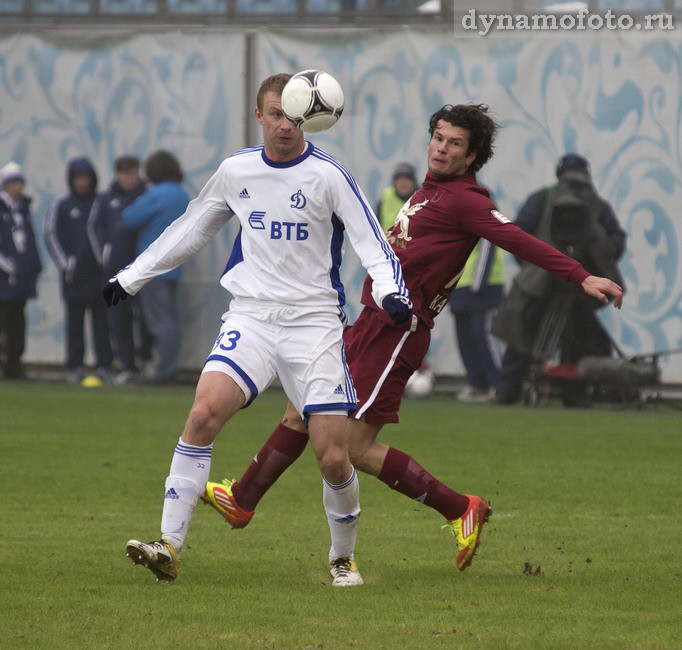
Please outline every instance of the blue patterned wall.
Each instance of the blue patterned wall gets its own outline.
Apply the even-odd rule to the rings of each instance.
[[[424,173],[428,115],[447,102],[487,102],[502,125],[495,156],[479,176],[492,190],[502,211],[512,219],[526,195],[551,181],[556,160],[566,151],[578,151],[590,159],[598,188],[613,205],[630,239],[621,266],[629,289],[623,311],[605,309],[600,313],[613,335],[629,354],[682,347],[682,221],[678,214],[682,198],[682,40],[657,34],[525,35],[521,38],[457,37],[448,29],[393,31],[261,30],[255,34],[256,70],[258,79],[271,72],[323,67],[337,76],[346,90],[347,108],[339,125],[310,139],[336,156],[352,171],[371,200],[377,198],[395,163],[408,159]],[[101,186],[110,181],[112,160],[124,151],[144,157],[158,147],[171,148],[183,163],[189,192],[196,193],[225,156],[246,144],[245,87],[245,36],[236,32],[195,30],[138,34],[99,34],[21,35],[0,38],[0,163],[13,158],[25,166],[39,229],[52,199],[64,189],[64,162],[75,153],[89,155],[100,172]],[[186,365],[199,366],[214,336],[228,297],[216,282],[230,248],[235,228],[231,225],[187,265],[184,283],[185,342],[182,355]],[[58,361],[62,360],[63,313],[58,294],[56,270],[49,262],[39,285],[40,297],[30,306],[29,360]],[[438,373],[461,372],[449,314],[443,313],[437,323],[430,361]],[[364,272],[350,250],[343,271],[354,316]],[[682,382],[681,355],[665,360],[665,379]],[[516,269],[509,260],[509,277]]]
[[[245,38],[239,34],[226,35],[198,31],[135,35],[67,33],[51,37],[17,36],[0,40],[0,165],[11,158],[22,164],[27,178],[26,192],[33,197],[34,224],[41,234],[44,219],[54,198],[65,191],[65,163],[74,155],[87,155],[98,169],[101,190],[111,182],[113,160],[125,152],[144,158],[159,147],[171,150],[182,163],[187,189],[193,197],[229,152],[243,147]],[[217,283],[236,231],[230,223],[216,239],[185,265],[182,296],[184,320],[183,360],[186,365],[200,366],[214,340],[221,314],[226,311],[229,298]],[[26,360],[60,362],[64,359],[64,314],[59,294],[58,273],[39,237],[45,269],[40,279],[38,300],[29,302],[29,337]]]

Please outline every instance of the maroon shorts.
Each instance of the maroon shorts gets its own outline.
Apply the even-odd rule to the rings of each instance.
[[[357,393],[358,407],[352,417],[359,419],[364,416],[366,422],[370,424],[397,423],[400,404],[408,380],[415,370],[419,369],[428,350],[430,342],[430,329],[419,321],[414,332],[384,323],[379,311],[365,307],[354,324],[343,331],[347,360]]]

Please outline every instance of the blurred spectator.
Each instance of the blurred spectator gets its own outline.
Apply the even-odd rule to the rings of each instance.
[[[122,210],[136,200],[146,189],[139,173],[140,163],[139,159],[132,156],[124,155],[117,158],[114,165],[115,177],[109,188],[98,195],[93,205],[88,221],[88,234],[94,252],[108,279],[132,262],[136,255],[136,238],[133,232],[124,228],[121,217]],[[115,357],[119,371],[112,382],[117,385],[123,384],[133,379],[136,373],[133,298],[118,309],[108,311],[109,323]]]
[[[53,204],[45,224],[47,245],[55,262],[61,273],[62,295],[66,304],[66,362],[70,372],[69,379],[70,383],[80,383],[84,377],[85,333],[84,329],[86,312],[90,312],[94,341],[94,350],[98,377],[106,381],[110,379],[109,367],[112,360],[112,353],[106,311],[101,300],[101,288],[105,281],[105,276],[95,256],[87,234],[87,222],[96,196],[97,184],[97,175],[91,162],[85,156],[71,159],[67,166],[67,178],[68,192],[57,198]]]
[[[595,311],[604,304],[556,281],[549,273],[524,262],[509,293],[502,304],[493,325],[493,333],[508,344],[501,367],[495,402],[502,404],[513,404],[522,397],[524,380],[528,378],[541,325],[546,314],[557,313],[566,319],[561,331],[548,333],[558,335],[562,363],[575,363],[586,355],[609,356],[612,352],[611,340],[598,321]],[[552,245],[565,254],[577,260],[592,274],[604,276],[623,286],[617,263],[625,250],[626,234],[621,228],[611,205],[598,195],[592,180],[589,162],[578,154],[567,154],[559,162],[556,170],[557,184],[540,190],[530,195],[520,210],[516,223],[521,229]],[[586,404],[585,388],[576,383],[564,386],[562,394],[564,404],[569,406]],[[549,359],[535,359],[539,363]]]
[[[189,196],[181,185],[183,174],[178,160],[169,152],[161,150],[151,154],[145,164],[145,173],[151,187],[121,213],[124,227],[137,233],[137,254],[142,252],[174,221],[184,213],[189,202]],[[181,339],[181,331],[177,305],[177,290],[182,271],[180,267],[151,280],[139,297],[144,319],[154,338],[156,359],[152,382],[157,383],[171,383],[176,375]]]
[[[482,238],[466,262],[462,275],[451,297],[450,307],[455,319],[455,328],[458,347],[467,375],[467,386],[458,393],[458,400],[472,402],[487,401],[494,397],[500,364],[500,353],[490,331],[493,317],[503,297],[505,279],[503,251]]]
[[[380,200],[377,204],[375,211],[383,230],[387,230],[393,226],[396,216],[404,204],[412,195],[416,190],[418,186],[416,176],[416,170],[414,166],[406,162],[401,162],[395,167],[392,178],[392,184],[384,189]]]
[[[26,331],[25,308],[27,300],[36,297],[36,289],[37,279],[42,269],[31,220],[30,207],[31,199],[23,194],[25,179],[19,164],[12,161],[0,169],[0,361],[5,379],[21,379],[25,377],[21,361],[25,348],[25,337]]]

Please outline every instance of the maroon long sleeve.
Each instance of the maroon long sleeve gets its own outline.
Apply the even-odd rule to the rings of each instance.
[[[483,238],[515,255],[555,274],[565,280],[580,285],[589,274],[578,262],[521,230],[502,215],[491,201],[487,190],[478,185],[473,174],[464,174],[448,180],[439,180],[427,174],[422,186],[404,206],[395,224],[388,232],[388,237],[401,263],[404,277],[414,305],[414,312],[429,326],[433,326],[433,320],[447,303],[468,258],[479,239]],[[371,296],[371,285],[366,281],[363,288],[362,301],[367,306],[376,307]]]

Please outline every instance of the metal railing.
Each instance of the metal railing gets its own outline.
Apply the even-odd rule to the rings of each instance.
[[[535,13],[564,13],[562,5],[574,8],[580,4],[594,14],[603,13],[609,9],[634,15],[660,12],[682,17],[682,0],[587,0],[581,3],[569,0],[429,0],[0,0],[0,26],[5,27],[15,25],[43,27],[88,24],[157,25],[182,23],[189,24],[232,24],[333,25],[346,24],[358,26],[404,23],[445,23],[462,16],[472,9],[480,13],[528,14]]]

